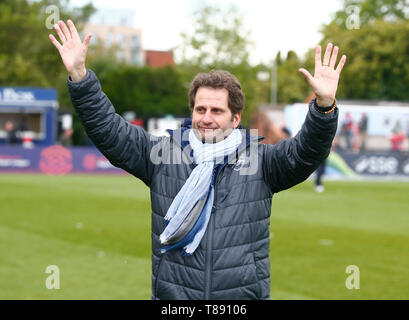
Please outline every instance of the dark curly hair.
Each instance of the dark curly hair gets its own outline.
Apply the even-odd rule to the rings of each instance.
[[[245,106],[245,95],[241,88],[240,84],[236,77],[227,71],[223,70],[212,70],[208,73],[200,73],[196,75],[192,82],[190,86],[189,93],[189,102],[190,110],[193,111],[194,106],[195,102],[195,98],[197,91],[200,87],[206,87],[216,89],[226,89],[228,92],[228,106],[232,113],[234,115],[243,110]]]

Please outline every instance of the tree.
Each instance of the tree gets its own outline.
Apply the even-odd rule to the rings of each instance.
[[[97,59],[94,60],[94,67],[100,67],[103,72],[103,76],[99,79],[105,92],[113,103],[118,114],[122,114],[126,111],[135,111],[139,117],[157,116],[169,113],[185,113],[187,110],[184,98],[182,92],[184,92],[178,73],[172,67],[155,69],[147,67],[143,68],[132,66],[117,62],[113,58],[109,52],[103,55],[103,59],[109,59],[115,64],[115,68],[102,68]],[[88,33],[83,37],[80,36],[72,20],[68,20],[66,25],[64,21],[59,22],[55,29],[60,41],[53,35],[49,35],[50,40],[57,50],[68,73],[73,81],[80,81],[86,77],[88,64],[87,59],[87,55],[92,34]],[[78,117],[75,117],[75,128],[78,133]]]
[[[340,98],[353,99],[404,100],[409,101],[409,36],[409,16],[407,0],[387,0],[383,1],[373,0],[352,1],[345,0],[344,8],[353,3],[360,5],[360,29],[348,30],[339,18],[343,15],[342,11],[337,13],[337,17],[322,29],[323,37],[321,44],[329,42],[339,44],[346,55],[350,57],[347,68],[345,68],[338,95]]]
[[[300,65],[304,65],[298,57],[294,51],[289,51],[285,60],[282,60],[279,52],[276,59],[277,67],[277,101],[281,103],[292,103],[296,102],[303,101],[307,98],[309,94],[310,88],[307,81],[299,74],[298,70],[300,67]],[[308,64],[309,68],[313,65]],[[313,58],[312,62],[315,60]]]
[[[191,32],[182,34],[183,42],[175,51],[179,68],[182,73],[182,78],[186,89],[188,89],[190,83],[195,75],[200,72],[208,72],[213,69],[219,69],[226,70],[233,74],[237,77],[241,84],[246,97],[246,107],[242,115],[242,124],[249,124],[252,112],[259,106],[260,102],[265,102],[265,85],[257,79],[257,73],[266,68],[260,65],[256,66],[251,66],[249,62],[249,51],[253,44],[249,39],[249,32],[245,30],[242,24],[243,17],[234,6],[224,10],[217,7],[206,6],[195,12],[191,26]]]
[[[249,48],[251,44],[248,39],[249,35],[248,31],[244,30],[241,22],[242,18],[237,9],[233,6],[225,11],[217,7],[206,6],[195,12],[190,33],[182,33],[183,42],[176,52],[176,55],[180,55],[181,64],[195,67],[202,70],[213,69],[220,69],[226,67],[233,67],[242,65],[247,63],[249,55]]]
[[[363,27],[373,22],[377,19],[380,19],[384,21],[395,22],[404,20],[409,18],[409,12],[407,9],[409,6],[409,0],[344,0],[343,9],[335,13],[335,17],[332,22],[338,25],[343,29],[349,29],[346,22],[351,15],[355,14],[359,14],[359,26]]]
[[[80,22],[85,22],[94,10],[91,3],[79,9],[69,10],[67,8],[69,1],[59,0],[43,0],[39,1],[17,0],[4,0],[0,2],[0,41],[1,47],[0,62],[0,66],[5,72],[0,73],[0,85],[17,86],[27,85],[28,86],[55,86],[56,83],[61,83],[57,79],[65,78],[66,74],[53,47],[50,43],[47,36],[50,31],[46,27],[47,13],[46,8],[51,5],[55,5],[59,10],[60,19],[65,19],[69,17]]]
[[[338,90],[337,97],[343,99],[382,100],[409,101],[409,23],[408,0],[387,0],[383,1],[373,0],[365,0],[357,1],[345,0],[343,9],[336,13],[334,19],[322,28],[322,39],[320,43],[323,47],[329,42],[339,46],[342,53],[347,55],[348,59],[347,65],[344,69]],[[348,29],[346,22],[348,15],[347,8],[351,5],[359,6],[359,29]],[[314,50],[310,49],[302,64],[311,70],[314,59]]]
[[[105,78],[100,81],[104,91],[110,99],[116,109],[117,113],[121,114],[126,111],[133,111],[140,117],[146,118],[154,116],[161,116],[167,114],[185,115],[189,113],[188,103],[186,91],[183,86],[179,72],[171,67],[158,68],[140,67],[131,66],[123,64],[119,66],[114,70],[107,71]]]
[[[68,9],[69,0],[43,0],[39,1],[19,0],[1,0],[0,5],[0,71],[0,85],[11,86],[56,87],[60,108],[72,108],[66,84],[67,73],[62,65],[59,57],[48,38],[48,34],[54,31],[47,29],[46,22],[57,23],[50,18],[51,13],[47,11],[47,7],[53,5],[58,9],[59,19],[64,20],[70,18],[78,22],[79,30],[95,10],[91,3],[79,8]],[[82,130],[74,130],[75,143],[81,138]],[[77,129],[78,121],[74,121],[74,129]]]

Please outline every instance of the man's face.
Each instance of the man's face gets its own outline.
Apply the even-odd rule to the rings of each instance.
[[[14,127],[13,123],[9,121],[8,120],[5,124],[5,130],[8,131],[12,131]]]
[[[241,117],[241,111],[233,116],[231,111],[228,106],[228,92],[225,88],[217,89],[205,87],[200,87],[197,91],[195,98],[195,103],[192,114],[192,126],[195,130],[196,136],[203,141],[209,143],[219,142],[229,135],[233,129],[239,125]],[[198,135],[199,132],[200,138]]]

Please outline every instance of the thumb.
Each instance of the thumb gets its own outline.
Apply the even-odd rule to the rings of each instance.
[[[83,44],[88,48],[90,40],[91,40],[92,36],[91,32],[90,34],[89,32],[84,39]]]
[[[306,79],[310,84],[312,83],[313,79],[312,75],[305,69],[304,68],[300,68],[298,71],[302,73]]]

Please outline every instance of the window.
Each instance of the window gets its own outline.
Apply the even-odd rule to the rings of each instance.
[[[105,35],[105,41],[104,39],[105,47],[111,47],[113,45],[114,41],[114,34],[113,34],[109,32]]]
[[[131,52],[131,57],[132,63],[139,65],[141,63],[139,53],[139,51],[134,49]]]
[[[137,35],[132,35],[131,40],[131,48],[136,49],[139,47],[139,39]]]
[[[17,111],[7,111],[5,110],[0,112],[0,138],[6,138],[5,123],[9,121],[13,122],[14,128],[18,131],[30,131],[34,132],[34,138],[44,138],[45,134],[43,120],[44,122],[43,112],[40,111],[36,112],[31,112],[21,113]]]

